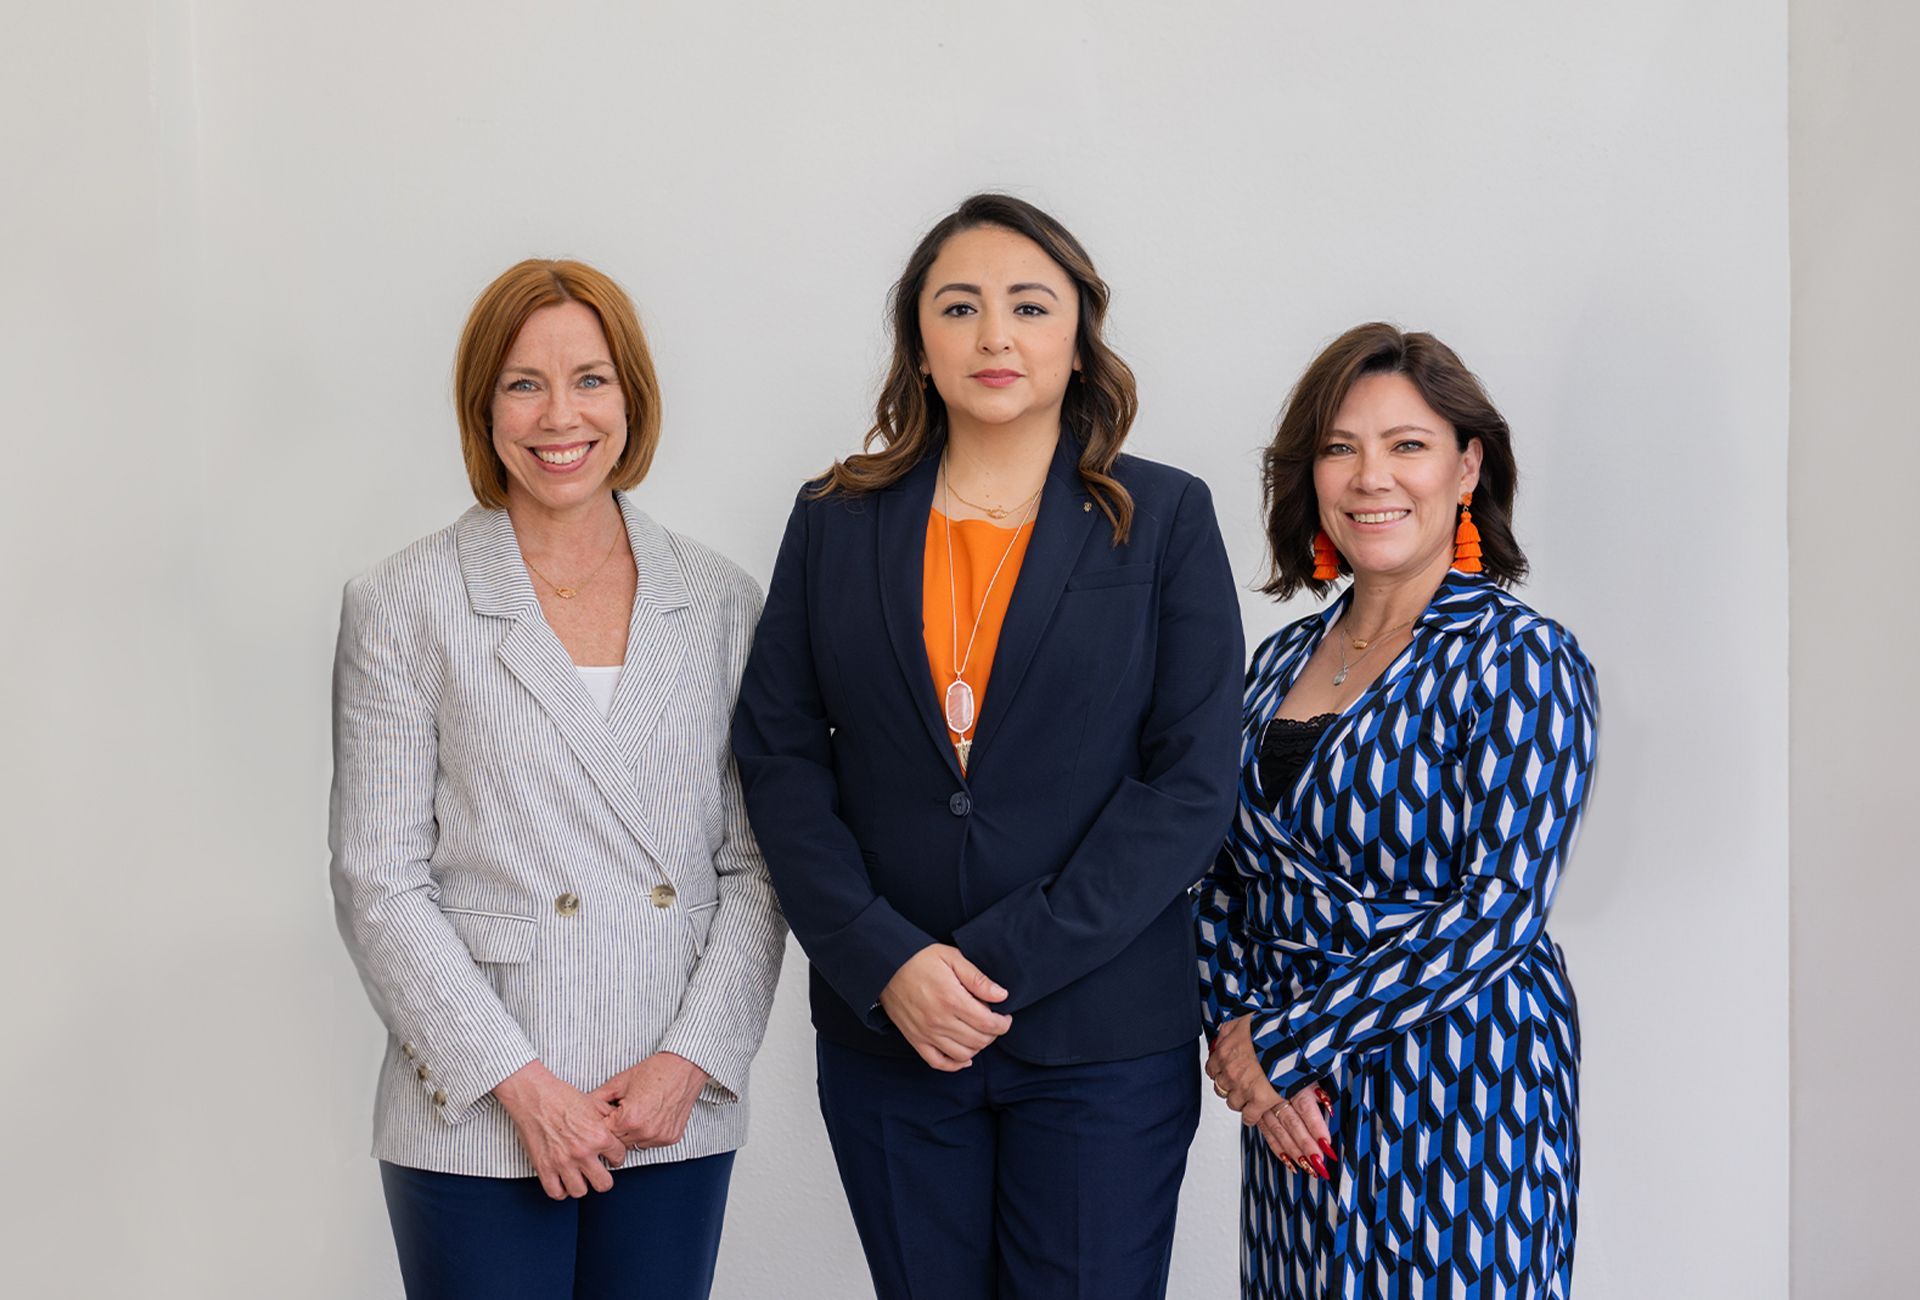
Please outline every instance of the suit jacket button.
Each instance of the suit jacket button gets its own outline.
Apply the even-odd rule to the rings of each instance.
[[[445,1106],[447,1102],[447,1093],[442,1089],[436,1089],[433,1095],[433,1101],[436,1106]]]
[[[958,818],[966,816],[971,812],[972,803],[969,795],[964,792],[956,792],[950,797],[948,806],[951,813]]]
[[[577,895],[571,892],[564,892],[555,899],[555,911],[562,916],[571,916],[576,914],[580,907],[580,900]]]
[[[669,884],[662,884],[654,887],[651,892],[650,897],[654,906],[662,909],[670,907],[677,897],[675,889]]]

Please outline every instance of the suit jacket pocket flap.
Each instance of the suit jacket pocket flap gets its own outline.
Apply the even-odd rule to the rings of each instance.
[[[1067,590],[1084,590],[1145,583],[1151,581],[1154,575],[1155,565],[1149,561],[1095,569],[1071,575],[1066,585]]]
[[[451,926],[464,942],[475,961],[500,964],[518,964],[530,961],[537,936],[537,924],[534,919],[510,914],[442,907],[442,911]]]

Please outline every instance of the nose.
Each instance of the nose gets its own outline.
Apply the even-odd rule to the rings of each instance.
[[[1367,492],[1379,492],[1389,490],[1394,484],[1387,452],[1383,450],[1364,445],[1357,454],[1358,463],[1352,482],[1360,490]]]
[[[1011,347],[1010,324],[1010,313],[997,305],[987,304],[980,312],[978,318],[978,345],[983,354],[991,355],[1007,351]]]
[[[557,385],[551,389],[543,411],[542,427],[553,429],[568,429],[577,423],[577,414],[571,391],[566,385]]]

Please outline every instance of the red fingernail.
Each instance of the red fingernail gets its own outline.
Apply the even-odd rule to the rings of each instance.
[[[1315,1173],[1323,1180],[1329,1180],[1329,1175],[1320,1156],[1315,1155],[1307,1158]]]
[[[1316,1139],[1328,1163],[1337,1163],[1339,1159],[1336,1148],[1325,1139]]]
[[[1315,1086],[1315,1093],[1318,1100],[1323,1106],[1331,1106],[1331,1100],[1328,1094],[1321,1087]]]

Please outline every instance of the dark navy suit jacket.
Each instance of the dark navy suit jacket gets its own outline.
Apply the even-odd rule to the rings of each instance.
[[[885,1055],[913,1055],[878,1005],[880,992],[906,960],[931,942],[950,942],[1006,989],[1014,1027],[998,1041],[1017,1058],[1043,1064],[1126,1059],[1177,1046],[1201,1031],[1188,887],[1211,865],[1235,807],[1244,644],[1237,595],[1205,483],[1174,468],[1123,456],[1112,471],[1136,503],[1130,539],[1121,546],[1077,475],[1078,446],[1063,433],[998,643],[965,776],[950,745],[925,649],[922,621],[924,548],[938,459],[931,454],[893,487],[870,495],[799,496],[786,531],[741,689],[733,736],[749,813],[790,925],[812,962],[811,1001],[816,1029],[832,1042]]]

